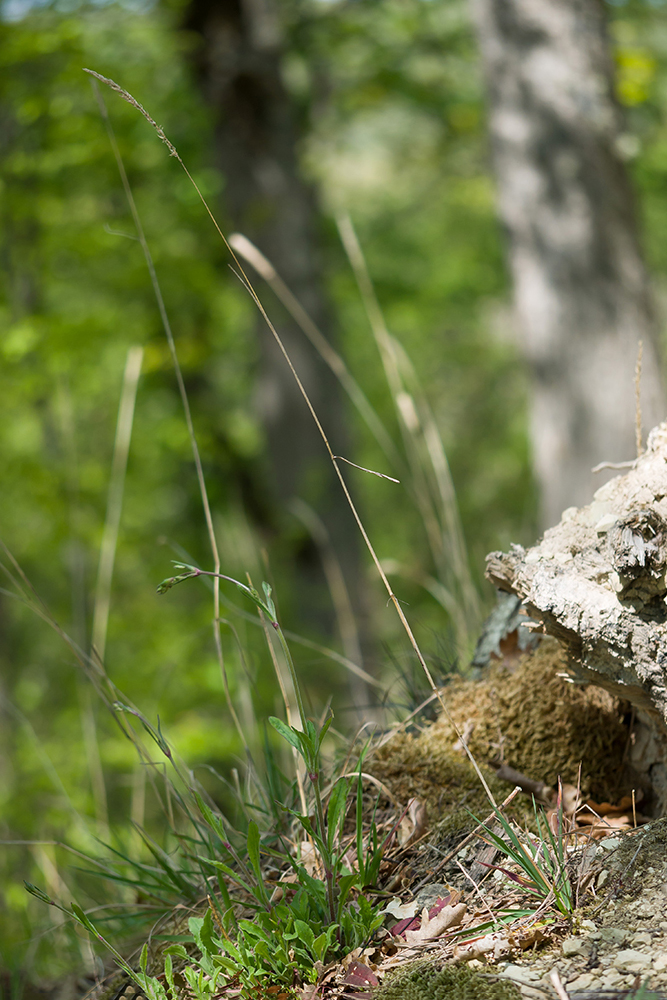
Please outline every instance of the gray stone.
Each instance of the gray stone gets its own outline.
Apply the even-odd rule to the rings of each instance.
[[[627,949],[619,952],[615,957],[613,963],[614,967],[620,971],[633,972],[641,972],[647,969],[651,964],[651,957],[645,953],[632,949]]]
[[[589,952],[590,944],[586,941],[580,938],[574,937],[570,937],[565,939],[562,946],[563,954],[569,957],[586,954]]]
[[[600,932],[600,940],[606,943],[616,945],[621,945],[627,940],[629,935],[627,931],[623,929],[615,927],[602,928]]]

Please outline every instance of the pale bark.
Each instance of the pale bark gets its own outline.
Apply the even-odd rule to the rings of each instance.
[[[506,230],[517,317],[533,379],[531,430],[535,472],[541,491],[541,526],[551,525],[568,505],[586,503],[606,477],[591,474],[595,464],[633,459],[635,451],[635,404],[633,380],[639,339],[643,341],[642,409],[645,427],[653,426],[665,417],[664,395],[646,274],[639,246],[632,193],[621,153],[623,144],[622,123],[613,95],[613,82],[603,6],[598,0],[472,0],[488,90],[490,131],[501,219]]]
[[[517,594],[540,630],[556,638],[568,655],[569,667],[576,682],[594,683],[633,705],[639,723],[629,750],[629,763],[649,778],[658,812],[667,811],[667,504],[667,422],[652,430],[646,452],[626,475],[616,477],[597,490],[591,505],[565,510],[559,524],[546,531],[540,543],[527,550],[517,544],[506,554],[496,552],[487,557],[487,576],[498,589]]]

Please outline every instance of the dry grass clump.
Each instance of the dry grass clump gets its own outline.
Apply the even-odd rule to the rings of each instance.
[[[620,701],[598,687],[574,685],[558,675],[567,665],[556,644],[544,641],[535,652],[522,658],[513,670],[500,665],[492,666],[482,681],[456,681],[445,692],[446,705],[460,731],[475,723],[467,743],[481,766],[502,755],[503,761],[530,777],[555,786],[559,775],[564,782],[576,784],[580,761],[582,765],[581,788],[585,797],[611,801],[617,800],[628,731],[621,718],[622,708]],[[373,758],[372,769],[404,803],[412,795],[426,800],[435,816],[463,804],[474,811],[486,809],[477,778],[465,756],[454,749],[457,737],[450,723],[444,717],[414,735],[397,735]],[[492,790],[502,800],[509,787],[492,777]]]

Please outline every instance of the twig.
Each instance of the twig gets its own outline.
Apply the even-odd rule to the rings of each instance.
[[[501,804],[496,808],[481,822],[458,844],[456,848],[439,861],[435,868],[432,871],[413,891],[415,894],[422,888],[432,880],[433,876],[439,872],[465,847],[477,836],[479,832],[493,820],[496,816],[498,811],[503,809],[512,802],[522,789],[517,785],[513,790]]]
[[[481,902],[482,906],[488,913],[494,926],[497,926],[497,921],[488,903],[481,892],[477,884],[470,874],[457,859],[456,864],[467,879],[472,883],[473,887]]]
[[[591,469],[592,474],[608,469],[617,469],[634,468],[637,460],[636,460],[632,460],[621,462],[611,462],[605,461],[600,463]]]
[[[550,978],[553,986],[560,1000],[570,1000],[569,996],[556,969],[552,969],[550,973]]]
[[[641,389],[642,358],[643,356],[643,342],[640,338],[638,342],[638,351],[635,372],[635,399],[636,409],[635,420],[636,438],[637,458],[640,458],[643,452],[642,433]]]
[[[344,457],[339,455],[335,455],[334,458],[339,461],[342,461],[351,466],[361,471],[363,471],[373,475],[379,478],[385,479],[398,484],[400,480],[386,474],[359,465]]]
[[[494,758],[490,763],[496,770],[496,777],[500,780],[510,783],[514,786],[519,786],[521,790],[530,795],[534,795],[539,800],[546,803],[550,802],[554,795],[554,790],[543,782],[532,779],[528,777],[506,764],[501,762],[498,758]]]

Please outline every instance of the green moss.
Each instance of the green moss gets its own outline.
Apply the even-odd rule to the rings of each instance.
[[[447,965],[440,967],[431,962],[416,962],[389,976],[380,989],[376,992],[374,1000],[520,1000],[521,994],[516,985],[505,980],[500,980],[495,976],[474,971],[465,965]]]

